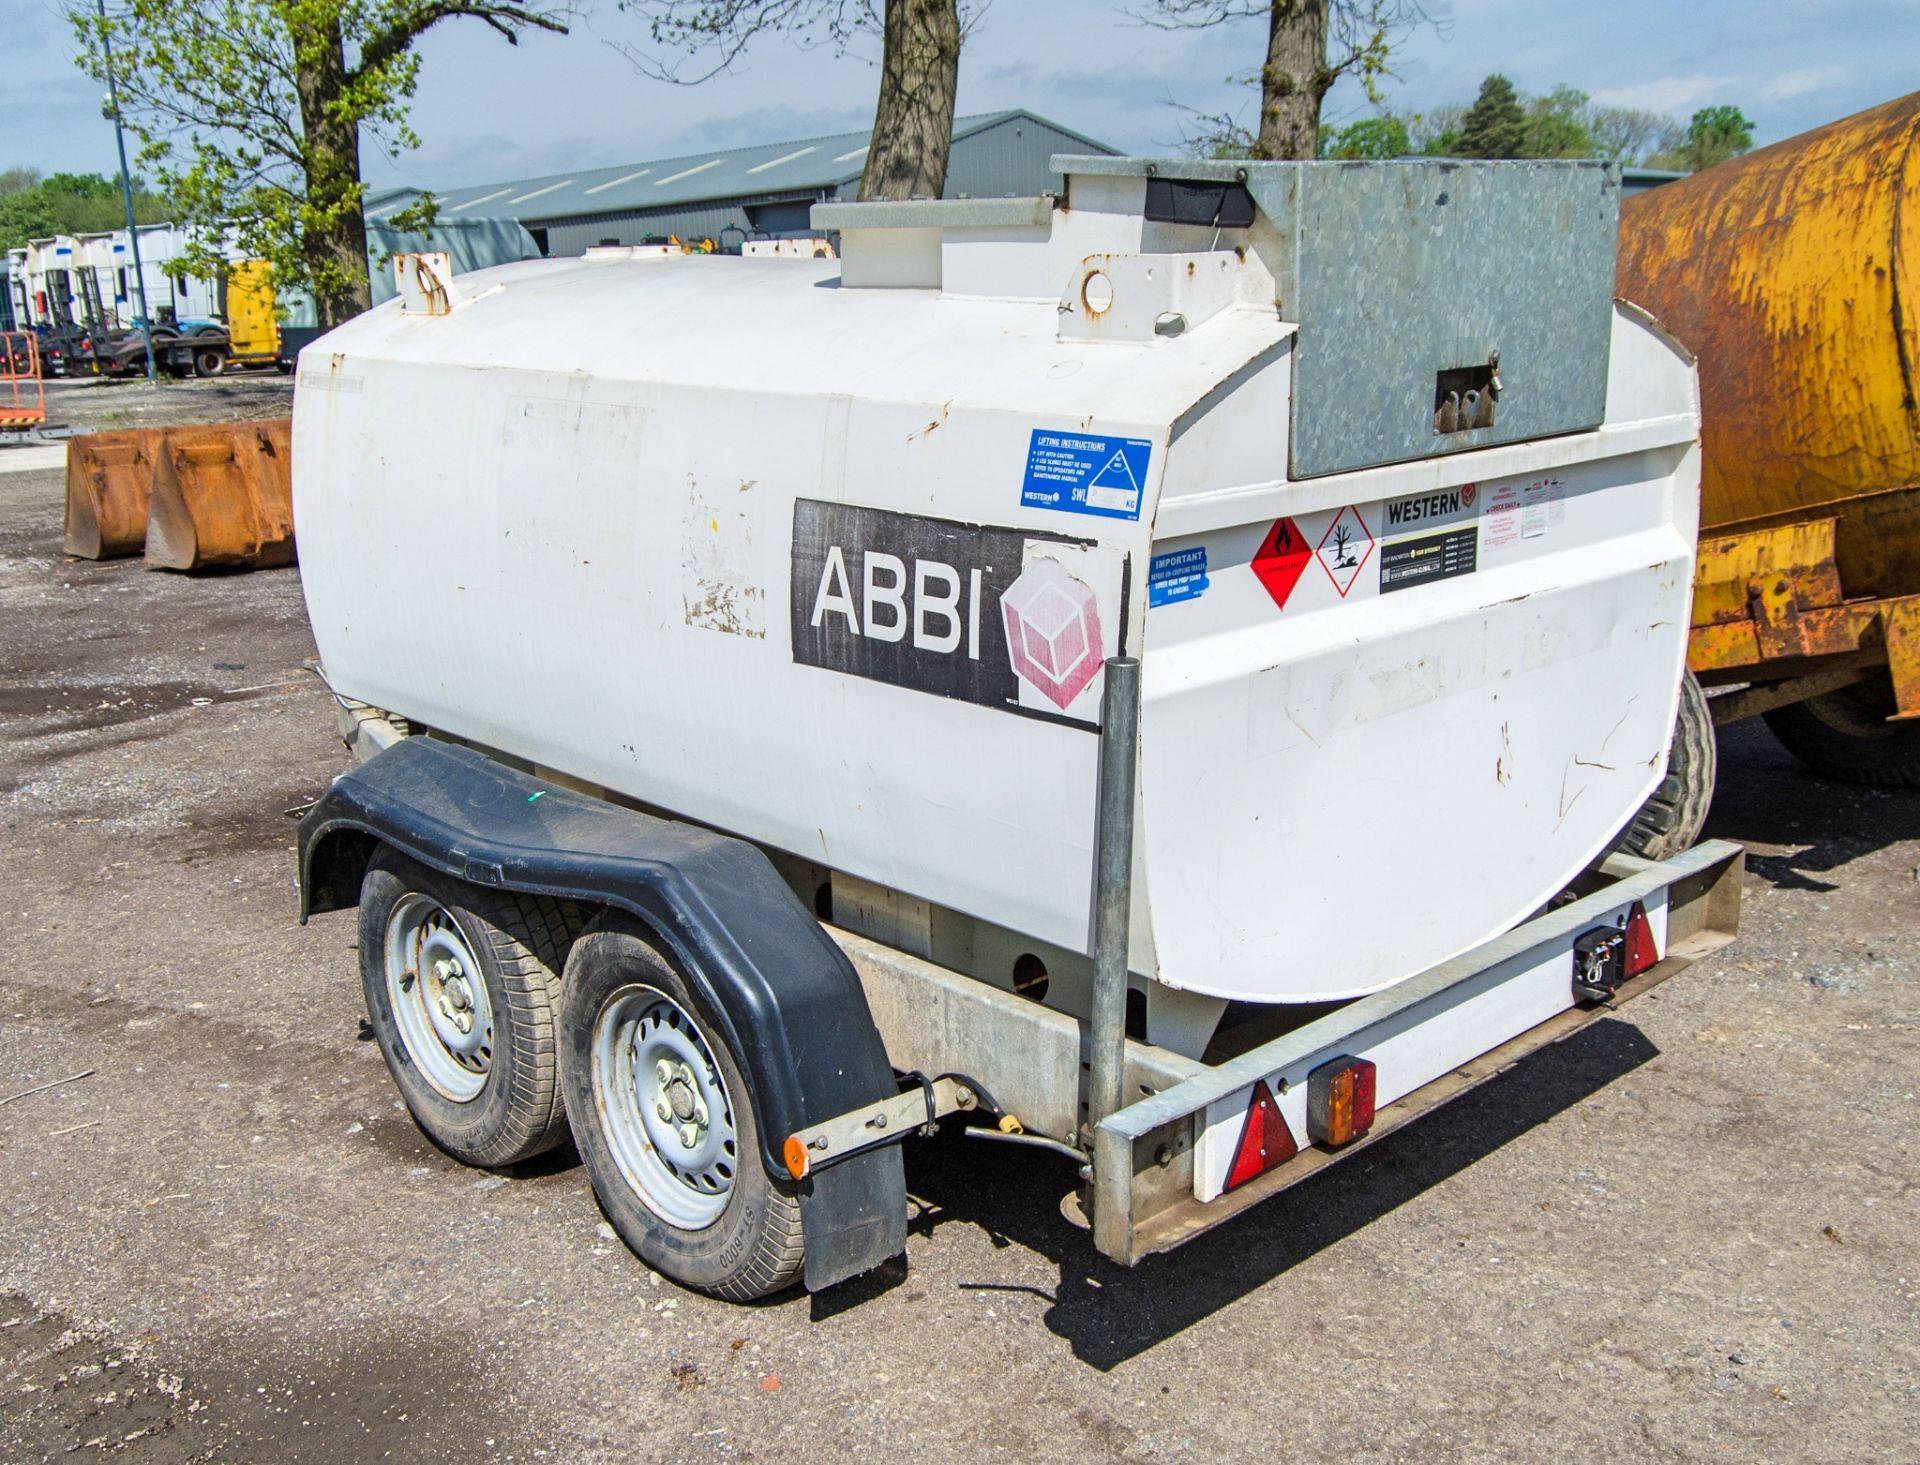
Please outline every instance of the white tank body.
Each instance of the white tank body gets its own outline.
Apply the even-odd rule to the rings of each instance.
[[[1144,176],[1072,178],[1074,208],[909,205],[842,228],[842,259],[607,256],[516,264],[457,278],[440,301],[408,293],[332,332],[301,355],[294,412],[295,509],[308,610],[336,692],[982,923],[1006,945],[1088,950],[1101,657],[1125,650],[1145,666],[1132,966],[1167,987],[1259,1002],[1317,1002],[1379,989],[1473,946],[1528,914],[1599,854],[1661,777],[1685,649],[1697,513],[1697,415],[1690,362],[1642,317],[1609,310],[1603,421],[1519,442],[1469,434],[1454,451],[1310,477],[1289,477],[1292,393],[1315,339],[1283,315],[1284,242],[1261,218],[1242,230],[1142,220]],[[1527,363],[1504,359],[1500,409],[1526,406]]]

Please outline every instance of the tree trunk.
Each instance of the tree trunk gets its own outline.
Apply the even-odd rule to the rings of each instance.
[[[312,280],[319,327],[325,331],[371,307],[364,218],[359,195],[360,171],[358,124],[340,120],[333,110],[345,88],[348,76],[338,17],[323,22],[317,33],[295,37],[296,87],[300,105],[306,156],[306,197],[302,208],[302,249]]]
[[[961,36],[956,0],[886,0],[880,88],[872,135],[858,195],[860,199],[939,198],[944,191],[954,115]]]
[[[1326,71],[1328,28],[1327,0],[1271,0],[1269,42],[1262,74],[1260,126],[1252,154],[1255,158],[1312,160],[1316,157],[1322,99],[1333,78]]]

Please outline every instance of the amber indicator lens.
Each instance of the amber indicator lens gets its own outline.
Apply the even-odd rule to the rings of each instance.
[[[1318,1067],[1309,1075],[1308,1130],[1312,1140],[1335,1148],[1367,1134],[1375,1117],[1376,1067],[1370,1060],[1343,1057]]]

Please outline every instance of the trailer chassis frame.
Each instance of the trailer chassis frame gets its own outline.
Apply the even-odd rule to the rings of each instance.
[[[1629,1001],[1735,938],[1745,852],[1729,842],[1709,841],[1661,863],[1618,854],[1603,861],[1534,917],[1469,951],[1212,1066],[1127,1038],[1124,1027],[1137,728],[1138,662],[1118,657],[1107,662],[1095,868],[1093,1017],[1086,1022],[850,932],[826,928],[854,965],[894,1069],[916,1075],[939,1073],[943,1079],[888,1103],[838,1115],[789,1139],[810,1162],[825,1166],[914,1132],[902,1123],[987,1107],[1083,1156],[1081,1210],[1101,1254],[1126,1265],[1177,1246],[1378,1140]],[[1209,1127],[1244,1113],[1259,1084],[1285,1093],[1323,1063],[1385,1049],[1411,1035],[1441,1055],[1431,1077],[1389,1093],[1366,1133],[1334,1150],[1315,1143],[1248,1182],[1219,1191],[1200,1170]],[[1600,1001],[1584,1000],[1575,973],[1574,943],[1586,932],[1624,927],[1631,912],[1652,908],[1664,932],[1657,962]]]

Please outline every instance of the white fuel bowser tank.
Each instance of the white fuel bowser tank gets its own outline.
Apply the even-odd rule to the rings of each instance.
[[[301,354],[294,417],[294,498],[306,597],[335,692],[601,790],[759,842],[841,919],[1005,987],[1050,968],[1056,1004],[1084,1003],[1103,658],[1125,651],[1144,660],[1131,964],[1141,989],[1265,1003],[1321,1002],[1377,990],[1476,945],[1537,909],[1605,848],[1662,776],[1685,650],[1697,511],[1697,413],[1691,361],[1647,319],[1611,300],[1618,172],[1606,164],[1228,164],[1061,158],[1062,198],[818,206],[815,229],[839,234],[840,259],[693,257],[614,249],[447,278],[429,259],[402,259],[402,296],[336,330]]]

